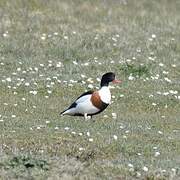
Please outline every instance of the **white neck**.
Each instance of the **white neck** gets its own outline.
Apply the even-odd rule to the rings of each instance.
[[[109,104],[111,100],[111,94],[108,86],[102,86],[100,90],[99,89],[99,94],[101,98],[101,99],[104,103]]]

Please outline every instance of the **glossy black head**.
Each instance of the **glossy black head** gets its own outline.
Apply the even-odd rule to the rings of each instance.
[[[108,86],[110,82],[114,81],[115,79],[115,74],[111,72],[109,72],[107,73],[102,76],[101,83],[101,87],[104,86]]]

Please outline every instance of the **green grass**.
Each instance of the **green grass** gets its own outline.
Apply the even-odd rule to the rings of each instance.
[[[145,179],[149,180],[160,179],[180,179],[180,91],[180,54],[180,28],[179,24],[180,18],[180,4],[178,0],[169,1],[165,0],[153,1],[143,0],[135,1],[125,0],[115,1],[53,0],[6,1],[0,0],[0,11],[1,15],[0,28],[0,142],[0,179]],[[92,84],[95,88],[100,85],[96,78],[101,78],[102,74],[112,70],[123,83],[110,90],[113,96],[112,103],[106,111],[96,116],[91,120],[86,121],[82,118],[65,116],[60,118],[59,113],[67,107],[75,98],[88,89],[88,85]],[[117,113],[117,118],[112,118],[112,113]]]

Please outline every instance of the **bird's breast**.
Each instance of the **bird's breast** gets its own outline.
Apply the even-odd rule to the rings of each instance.
[[[111,98],[111,94],[109,88],[110,87],[105,86],[103,87],[98,91],[99,93],[99,94],[101,101],[102,101],[107,104],[110,104]]]
[[[101,96],[100,96],[98,91],[95,91],[92,95],[90,101],[91,99],[91,101],[93,105],[94,106],[100,110],[102,110],[106,108],[108,104],[108,103],[103,102],[101,98]]]

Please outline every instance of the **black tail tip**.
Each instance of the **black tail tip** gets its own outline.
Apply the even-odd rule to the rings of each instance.
[[[66,111],[62,111],[61,113],[60,111],[60,116],[65,116],[62,114]]]

